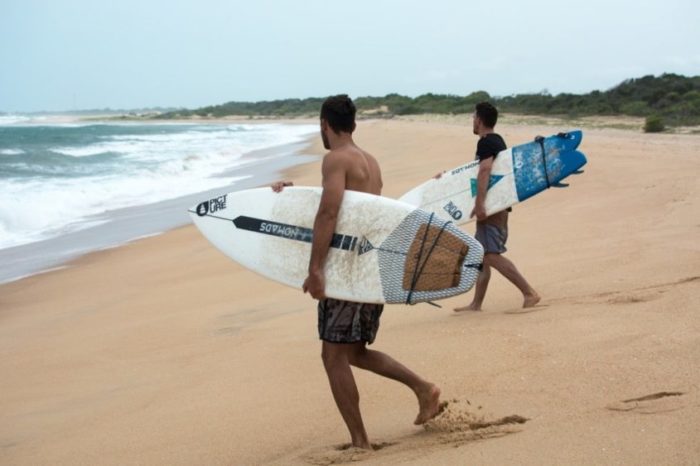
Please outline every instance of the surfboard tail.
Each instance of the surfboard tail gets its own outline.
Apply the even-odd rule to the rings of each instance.
[[[514,170],[516,189],[519,203],[551,187],[565,187],[561,181],[580,170],[587,162],[586,156],[578,150],[560,151],[554,151],[543,154],[543,150],[534,145],[527,149],[514,154]],[[519,167],[538,167],[525,169]]]
[[[561,132],[556,134],[556,138],[559,139],[558,144],[560,144],[563,151],[572,151],[576,150],[579,146],[582,140],[583,134],[581,130],[571,130],[573,131]]]

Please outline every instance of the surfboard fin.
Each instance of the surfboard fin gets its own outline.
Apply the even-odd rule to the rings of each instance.
[[[580,170],[577,170],[571,173],[571,174],[575,175],[579,175],[584,173],[584,170],[578,169]]]
[[[557,188],[564,188],[569,187],[569,184],[567,183],[558,182],[550,185],[552,186],[550,187]]]

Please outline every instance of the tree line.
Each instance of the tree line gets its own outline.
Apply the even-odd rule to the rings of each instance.
[[[446,94],[424,94],[414,98],[393,93],[382,97],[358,97],[354,99],[359,113],[380,116],[428,114],[461,114],[473,112],[475,103],[489,100],[503,112],[519,114],[577,117],[603,115],[625,115],[657,120],[670,126],[700,125],[700,76],[689,77],[667,73],[657,77],[650,75],[639,78],[629,79],[606,91],[595,91],[585,94],[564,93],[553,95],[547,92],[501,96],[491,96],[485,91],[477,91],[465,96]],[[233,102],[194,109],[181,109],[160,114],[157,118],[208,117],[222,117],[231,115],[276,117],[318,115],[323,98],[307,98],[252,102]]]

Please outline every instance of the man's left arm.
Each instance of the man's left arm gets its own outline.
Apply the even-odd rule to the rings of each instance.
[[[493,162],[495,157],[489,157],[481,160],[479,164],[479,170],[477,176],[477,192],[474,209],[472,211],[470,218],[476,216],[477,220],[482,221],[487,218],[485,203]]]

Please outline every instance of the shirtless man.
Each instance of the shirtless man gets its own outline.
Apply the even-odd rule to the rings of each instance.
[[[346,94],[327,98],[322,106],[320,117],[320,128],[324,147],[329,150],[322,161],[322,195],[313,228],[313,240],[308,275],[303,285],[304,292],[309,292],[314,299],[318,299],[318,322],[319,336],[322,341],[322,358],[334,399],[350,433],[353,446],[366,449],[372,449],[359,410],[359,394],[350,365],[361,368],[400,382],[412,389],[418,399],[419,411],[414,423],[422,424],[438,414],[440,390],[437,386],[425,380],[386,354],[366,347],[374,341],[384,305],[350,302],[325,297],[324,265],[337,221],[339,211],[345,190],[350,190],[380,195],[382,187],[381,170],[375,158],[357,146],[353,141],[352,134],[355,129],[355,105]],[[277,182],[271,186],[274,191],[279,192],[286,186],[291,186],[292,182]]]

